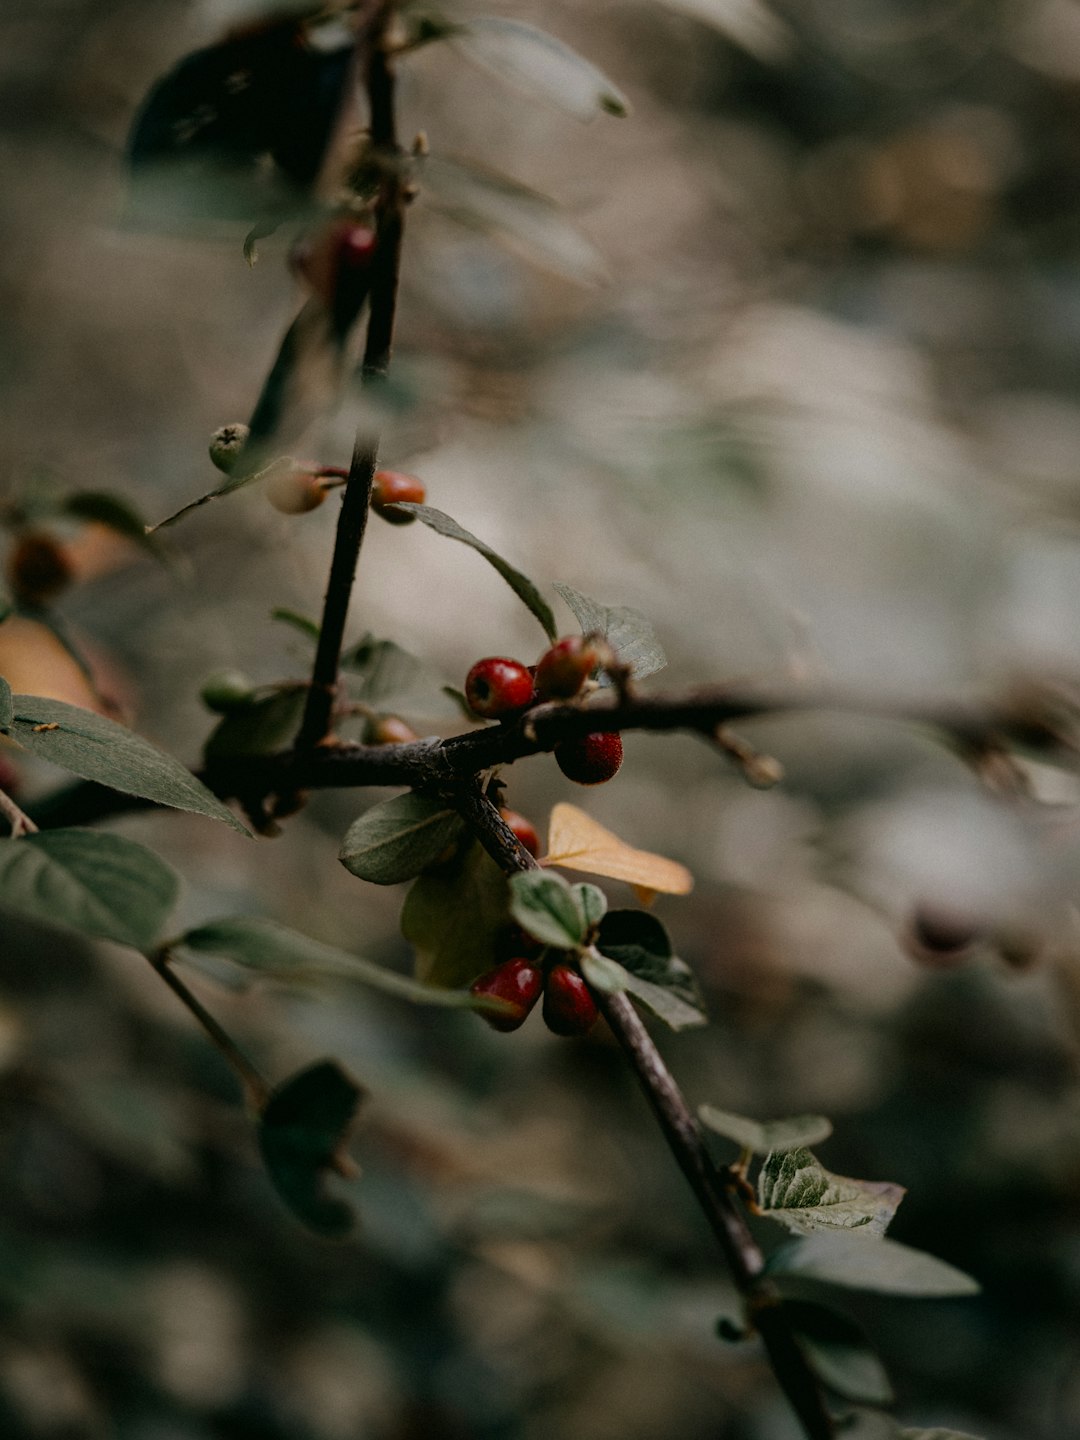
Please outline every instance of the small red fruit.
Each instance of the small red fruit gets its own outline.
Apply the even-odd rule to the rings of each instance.
[[[371,500],[371,507],[390,523],[400,525],[411,523],[417,518],[407,512],[397,512],[385,508],[401,502],[424,504],[426,497],[426,488],[417,477],[401,472],[379,469],[374,476]]]
[[[529,820],[518,813],[506,808],[501,808],[499,814],[521,845],[535,858],[539,856],[541,845],[539,834]]]
[[[9,557],[7,571],[12,593],[18,601],[30,606],[41,606],[52,600],[66,588],[73,576],[72,566],[63,549],[51,535],[43,532],[28,532],[19,539]]]
[[[481,975],[470,987],[470,992],[477,997],[494,997],[507,1002],[515,1008],[507,1014],[484,1013],[483,1018],[495,1029],[504,1032],[512,1031],[520,1027],[539,998],[544,984],[543,973],[529,958],[517,957],[506,961]]]
[[[576,696],[600,660],[599,651],[590,636],[573,635],[561,639],[546,651],[537,664],[535,675],[535,688],[539,699],[568,699]]]
[[[338,266],[347,269],[361,269],[369,266],[374,257],[377,246],[377,235],[373,229],[363,224],[351,224],[342,230],[337,240],[336,255]]]
[[[482,718],[502,718],[515,715],[529,707],[533,697],[533,680],[529,669],[516,660],[504,657],[487,657],[475,663],[466,676],[465,693],[470,708]]]
[[[564,964],[556,964],[548,973],[544,989],[543,1018],[548,1028],[557,1035],[569,1037],[586,1035],[598,1018],[598,1009],[585,981],[577,971]]]
[[[281,513],[291,515],[307,513],[321,505],[327,497],[327,491],[315,466],[292,466],[276,472],[266,482],[266,494],[270,504]]]
[[[593,732],[577,739],[562,742],[554,748],[555,758],[564,775],[579,784],[588,785],[603,783],[613,778],[622,764],[623,750],[621,734],[614,732]]]

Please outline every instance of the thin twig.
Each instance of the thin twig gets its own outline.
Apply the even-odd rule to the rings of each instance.
[[[14,801],[6,792],[0,789],[0,812],[9,823],[11,828],[11,837],[16,838],[26,834],[36,833],[38,829],[37,825]]]

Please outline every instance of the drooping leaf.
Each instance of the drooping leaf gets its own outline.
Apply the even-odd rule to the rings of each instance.
[[[12,691],[6,680],[0,677],[0,729],[7,730],[11,727],[14,717],[14,711]]]
[[[693,878],[685,866],[664,857],[630,846],[574,805],[560,801],[553,809],[550,817],[547,852],[542,863],[621,880],[664,893],[687,894],[693,887]]]
[[[560,876],[539,870],[531,870],[513,875],[510,880],[510,912],[514,920],[534,938],[545,944],[564,949],[575,947],[583,941],[587,926],[582,902],[568,883]]]
[[[825,1116],[805,1115],[763,1122],[721,1110],[708,1105],[702,1105],[698,1111],[700,1121],[711,1130],[745,1149],[761,1155],[776,1154],[821,1142],[831,1135],[833,1128],[831,1123]]]
[[[652,916],[641,911],[615,910],[607,913],[601,921],[596,941],[597,949],[623,968],[625,976],[623,987],[672,1028],[678,1030],[695,1027],[707,1023],[700,994],[692,973],[685,963],[673,954],[669,938],[662,924]]]
[[[249,833],[224,804],[176,759],[123,726],[96,713],[57,700],[29,695],[16,695],[13,700],[14,716],[5,729],[22,747],[80,777],[153,802],[220,820],[242,833]]]
[[[340,1237],[348,1232],[354,1220],[350,1205],[326,1192],[326,1178],[331,1171],[349,1177],[356,1171],[345,1150],[365,1092],[335,1061],[323,1061],[297,1074],[274,1091],[265,1106],[259,1122],[259,1144],[270,1178],[281,1197],[299,1218],[314,1231],[327,1237]]]
[[[706,24],[766,63],[778,63],[788,56],[794,44],[794,36],[787,24],[778,17],[764,0],[659,0],[668,7]]]
[[[819,1379],[833,1391],[851,1401],[872,1405],[890,1405],[895,1397],[885,1368],[858,1325],[847,1314],[832,1307],[809,1301],[787,1301],[784,1307],[785,1313]]]
[[[100,525],[147,550],[157,558],[161,557],[161,547],[147,531],[146,522],[125,498],[104,492],[86,491],[72,494],[66,497],[61,507],[63,512],[75,518]]]
[[[346,834],[339,857],[340,862],[354,875],[377,884],[394,884],[413,878],[430,865],[463,834],[464,826],[459,815],[444,802],[410,792],[375,805],[356,820]]]
[[[261,917],[240,916],[218,920],[186,932],[176,944],[195,953],[222,957],[259,975],[282,980],[308,981],[329,978],[365,984],[414,1003],[441,1007],[499,1011],[499,1003],[474,997],[467,989],[455,990],[424,984],[349,953],[324,944]]]
[[[602,112],[624,117],[630,111],[625,97],[600,70],[558,39],[532,26],[499,17],[482,16],[472,19],[455,36],[455,44],[469,59],[506,80],[520,90],[547,100],[582,120],[590,120]]]
[[[600,924],[607,911],[607,898],[599,888],[591,884],[583,882],[573,885],[573,892],[577,897],[585,918],[587,932]]]
[[[293,738],[299,725],[306,699],[306,688],[298,685],[282,689],[247,705],[242,709],[224,716],[208,737],[204,750],[206,762],[215,762],[235,756],[269,754],[287,745]]]
[[[980,1287],[972,1277],[929,1254],[884,1237],[877,1239],[821,1232],[782,1246],[768,1261],[766,1270],[784,1290],[793,1282],[813,1281],[855,1290],[906,1296],[960,1296],[978,1293]]]
[[[512,566],[487,545],[462,527],[451,517],[432,507],[420,504],[402,502],[397,508],[413,514],[436,533],[466,544],[484,557],[510,586],[540,623],[551,641],[556,638],[555,621],[551,609],[533,582]]]
[[[60,829],[0,840],[0,908],[43,922],[148,951],[157,942],[178,895],[179,882],[173,870],[144,846],[114,834],[80,829]]]
[[[503,872],[476,842],[465,844],[458,855],[446,865],[417,878],[407,894],[401,917],[402,934],[415,950],[415,972],[418,979],[434,986],[463,987],[496,963],[498,935],[509,921],[509,888]]]
[[[596,285],[607,278],[607,267],[595,247],[570,223],[556,204],[549,198],[507,177],[467,161],[431,156],[425,160],[423,169],[424,193],[434,207],[468,227],[497,236],[526,259],[579,284]]]
[[[320,633],[320,627],[318,623],[310,618],[285,607],[275,607],[271,612],[271,618],[276,621],[287,625],[296,630],[307,639],[317,643]]]
[[[430,665],[393,642],[368,635],[342,655],[341,664],[350,698],[376,710],[430,717],[448,713],[449,709],[441,679]]]
[[[876,1237],[883,1236],[905,1193],[903,1187],[886,1182],[868,1182],[834,1175],[827,1171],[805,1147],[770,1153],[765,1159],[758,1180],[759,1201],[763,1210],[798,1235],[821,1230],[859,1230],[861,1234]]]
[[[668,662],[652,623],[631,607],[610,607],[603,605],[564,583],[555,582],[554,588],[571,610],[585,634],[598,632],[605,636],[622,662],[630,667],[633,677],[640,680],[663,669]]]

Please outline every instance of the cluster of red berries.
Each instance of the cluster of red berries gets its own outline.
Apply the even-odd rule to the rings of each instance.
[[[483,718],[504,720],[515,718],[536,703],[553,700],[569,700],[579,694],[602,659],[602,650],[593,637],[580,635],[561,638],[543,654],[534,668],[507,657],[487,657],[475,663],[466,676],[465,696],[472,711]],[[623,750],[619,732],[594,732],[556,745],[554,752],[557,763],[567,778],[586,785],[609,781],[621,767]]]
[[[485,1014],[484,1018],[498,1031],[509,1032],[519,1028],[543,994],[542,1016],[547,1027],[557,1035],[569,1037],[586,1035],[598,1017],[597,1007],[586,983],[577,970],[561,959],[546,965],[538,959],[517,956],[503,962],[479,977],[471,986],[471,993],[478,997],[495,997],[513,1008],[504,1014]]]

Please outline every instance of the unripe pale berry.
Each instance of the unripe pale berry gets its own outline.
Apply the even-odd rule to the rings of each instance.
[[[506,1014],[483,1013],[483,1018],[496,1030],[508,1032],[520,1027],[539,998],[544,982],[543,972],[529,959],[515,956],[481,975],[469,988],[474,996],[494,997],[507,1002],[515,1008]]]
[[[249,678],[240,671],[226,669],[214,673],[205,680],[200,692],[200,698],[207,709],[220,714],[228,714],[244,708],[251,703],[254,688]]]
[[[388,715],[379,717],[370,724],[367,736],[367,743],[376,745],[397,744],[415,741],[418,737],[415,731],[403,720],[396,716]]]
[[[599,652],[591,637],[580,635],[572,635],[559,640],[545,652],[537,664],[535,674],[535,688],[538,699],[568,699],[577,695],[599,661]]]
[[[265,492],[270,504],[281,513],[291,515],[307,513],[321,505],[328,494],[316,467],[306,466],[292,466],[280,470],[269,476],[265,483]]]
[[[527,818],[516,812],[506,808],[501,808],[499,814],[520,844],[535,858],[539,856],[541,844],[539,835],[535,828]]]
[[[484,718],[503,718],[517,714],[529,707],[533,697],[533,678],[528,668],[516,660],[505,657],[487,657],[475,663],[466,676],[465,693],[469,705],[476,714]]]
[[[548,1028],[557,1035],[568,1037],[586,1035],[598,1018],[598,1009],[585,981],[577,971],[565,964],[555,964],[548,973],[544,986],[543,1019]]]
[[[73,576],[72,566],[63,549],[51,535],[43,532],[29,532],[19,537],[8,559],[7,569],[8,579],[14,597],[22,603],[31,606],[43,605],[53,599],[67,587]]]
[[[563,742],[555,747],[554,754],[557,762],[564,775],[579,784],[589,785],[607,782],[619,771],[623,757],[623,746],[619,732],[593,732],[581,737]]]
[[[229,474],[235,469],[250,434],[249,427],[241,422],[220,427],[211,437],[209,448],[209,455],[212,462],[222,473]]]
[[[400,525],[411,523],[417,518],[408,512],[396,512],[385,508],[401,502],[424,504],[426,497],[426,488],[417,477],[401,472],[379,469],[374,476],[371,500],[371,507],[390,523]]]

